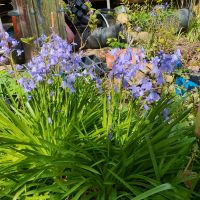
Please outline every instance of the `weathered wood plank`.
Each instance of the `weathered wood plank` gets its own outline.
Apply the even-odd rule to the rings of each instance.
[[[56,33],[63,37],[64,38],[66,38],[64,18],[64,13],[62,12],[61,1],[59,0],[13,0],[13,4],[14,8],[15,9],[19,11],[19,16],[17,17],[17,21],[19,28],[21,31],[20,37],[26,37],[39,36],[43,34],[49,35],[51,32],[51,13],[53,13],[54,18],[53,16],[55,26],[54,28]]]

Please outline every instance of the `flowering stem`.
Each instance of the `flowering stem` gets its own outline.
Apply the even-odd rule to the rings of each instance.
[[[14,73],[14,77],[17,78],[17,72],[15,66],[15,64],[13,58],[12,53],[11,51],[10,58],[11,67]]]

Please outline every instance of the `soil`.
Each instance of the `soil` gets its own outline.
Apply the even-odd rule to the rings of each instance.
[[[180,49],[183,56],[183,64],[184,66],[190,68],[193,72],[193,70],[196,71],[200,69],[200,41],[198,42],[189,42],[186,38],[182,38],[177,42],[176,46]]]

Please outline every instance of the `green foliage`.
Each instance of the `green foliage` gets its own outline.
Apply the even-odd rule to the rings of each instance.
[[[12,101],[12,103],[19,101],[19,96],[23,97],[24,95],[23,89],[17,83],[16,78],[14,76],[12,77],[9,75],[8,75],[7,71],[3,70],[1,71],[0,72],[0,95],[1,99],[5,99],[7,101]]]
[[[90,10],[93,12],[90,16],[88,24],[88,26],[92,32],[95,28],[97,28],[97,24],[98,20],[97,15],[99,12],[98,10],[92,9]]]
[[[174,12],[173,8],[166,8],[164,4],[160,4],[156,6],[146,3],[145,5],[133,4],[132,6],[128,5],[127,4],[128,10],[129,23],[128,26],[129,26],[128,31],[131,31],[146,32],[153,36],[147,41],[144,37],[144,40],[136,41],[132,40],[138,44],[136,45],[142,46],[144,47],[149,57],[154,56],[156,52],[160,50],[164,50],[164,51],[169,53],[173,52],[176,48],[175,45],[174,45],[178,38],[175,34],[177,30],[177,20],[173,13],[175,13]]]
[[[28,38],[20,38],[21,41],[25,44],[32,46],[34,46],[35,37],[30,37]]]
[[[191,191],[184,186],[185,178],[179,175],[187,163],[187,158],[194,141],[191,127],[186,124],[186,118],[190,111],[181,108],[181,101],[177,99],[170,103],[170,98],[163,98],[156,106],[151,108],[149,112],[143,112],[138,101],[127,101],[128,95],[123,92],[115,93],[113,88],[110,99],[104,94],[98,95],[92,84],[84,84],[80,79],[75,85],[76,93],[71,93],[58,88],[52,98],[49,94],[52,88],[40,87],[32,94],[32,99],[19,108],[12,104],[6,105],[2,99],[0,103],[0,166],[0,198],[5,200],[10,199],[30,200],[57,199],[85,199],[131,199],[135,200],[146,199],[190,199]],[[171,115],[168,121],[163,121],[162,110],[169,107]],[[198,176],[186,177],[196,181]],[[47,119],[51,118],[52,123]]]
[[[144,31],[149,29],[148,23],[149,24],[151,19],[150,12],[149,12],[143,7],[137,7],[137,10],[135,12],[131,12],[131,14],[129,14],[131,25],[134,27],[139,27]]]
[[[124,35],[120,32],[119,31],[118,39],[116,38],[108,38],[107,43],[108,46],[112,48],[126,48],[128,46],[127,43],[121,41],[125,40],[125,39]]]
[[[189,27],[189,31],[187,35],[187,37],[191,43],[192,42],[200,41],[200,16],[198,16],[192,20]]]

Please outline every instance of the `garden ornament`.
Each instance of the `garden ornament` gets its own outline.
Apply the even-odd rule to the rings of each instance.
[[[117,25],[112,25],[108,27],[101,27],[96,29],[87,37],[86,42],[86,48],[98,49],[99,48],[105,47],[107,44],[107,39],[110,38],[117,38],[120,31],[121,33],[122,29],[123,29],[121,24],[115,24]]]
[[[74,39],[74,42],[78,44],[77,47],[94,49],[98,49],[107,46],[107,39],[110,38],[117,38],[119,34],[120,31],[122,31],[122,25],[120,24],[116,24],[116,20],[110,12],[114,12],[112,10],[106,9],[102,9],[98,12],[96,17],[97,19],[97,26],[98,27],[93,30],[91,30],[88,26],[88,25],[90,18],[88,13],[89,11],[87,7],[82,0],[78,0],[71,3],[70,1],[70,5],[72,13],[76,16],[76,18],[72,24],[75,24],[74,29],[76,30],[72,30],[70,26],[70,22],[65,19],[66,24],[67,24],[66,28],[68,36],[70,36],[70,40],[68,37],[68,42],[71,42],[71,38],[73,38],[73,36],[72,32],[76,35]],[[78,31],[80,33],[77,33],[77,29]],[[71,30],[71,31],[70,32],[69,27]]]
[[[176,80],[176,85],[180,87],[178,88],[177,86],[176,90],[176,94],[178,95],[182,95],[187,91],[189,91],[199,87],[200,86],[196,83],[190,80],[186,80],[185,78],[181,77],[177,77]]]
[[[175,13],[176,18],[177,17],[179,25],[179,31],[186,30],[190,27],[189,26],[191,20],[194,16],[192,9],[193,5],[193,0],[190,0],[190,1],[187,7],[185,8],[178,9]]]

